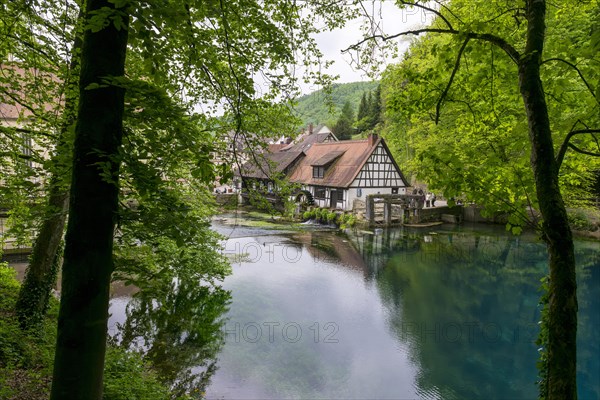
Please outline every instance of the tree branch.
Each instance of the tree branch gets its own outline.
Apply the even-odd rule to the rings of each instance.
[[[369,36],[350,46],[343,50],[342,53],[348,52],[351,50],[358,50],[361,45],[370,40],[377,40],[388,41],[403,36],[413,35],[417,36],[423,33],[436,33],[458,35],[462,35],[469,39],[474,39],[492,43],[504,51],[516,65],[520,57],[520,53],[509,43],[505,40],[492,34],[486,33],[468,32],[464,32],[453,29],[424,28],[422,29],[410,30],[391,35],[385,35],[381,34]]]
[[[574,150],[581,153],[593,156],[598,156],[594,153],[586,152],[569,143],[570,139],[576,135],[583,134],[589,134],[600,133],[600,129],[582,129],[578,130],[572,130],[568,133],[559,150],[556,156],[557,167],[559,170],[564,159],[567,150],[570,146]],[[577,121],[574,126],[578,124],[581,121]]]
[[[4,36],[10,39],[12,39],[18,42],[24,46],[28,48],[41,55],[47,61],[51,63],[51,65],[56,65],[56,60],[51,57],[46,51],[40,48],[32,43],[17,36],[10,34],[6,34],[2,36]]]
[[[456,74],[460,66],[460,61],[463,53],[470,39],[467,37],[464,41],[458,53],[454,68],[452,72],[449,80],[437,103],[436,107],[435,124],[437,125],[439,122],[440,112],[441,106],[452,84]]]
[[[443,1],[438,0],[434,0],[434,2],[444,9],[457,20],[461,23],[464,23],[459,16],[458,16],[446,5],[445,5]]]
[[[51,124],[52,123],[49,119],[45,117],[40,113],[32,106],[23,102],[19,97],[14,94],[7,91],[1,90],[0,92],[14,102],[24,108],[31,112],[34,117],[38,118],[43,121]]]
[[[458,99],[448,98],[447,101],[455,103],[459,103],[463,104],[467,107],[471,114],[473,118],[473,123],[476,124],[478,119],[478,117],[471,105],[471,104],[464,100]]]
[[[579,148],[573,144],[569,143],[569,147],[577,152],[590,156],[596,157],[600,157],[600,153],[596,153],[587,151]]]
[[[585,78],[583,74],[579,68],[574,64],[570,62],[560,58],[550,58],[541,62],[541,66],[542,65],[548,62],[554,61],[558,61],[568,65],[576,71],[581,79],[584,83],[592,96],[600,106],[600,99],[597,98],[594,92],[594,90]]]
[[[492,22],[501,17],[511,12],[515,12],[515,17],[521,16],[525,16],[523,14],[526,10],[522,7],[513,7],[515,8],[510,8],[500,13],[495,16],[483,21],[484,24]],[[523,12],[520,15],[519,12]]]
[[[446,17],[439,11],[421,4],[419,4],[402,0],[401,0],[397,3],[408,6],[416,7],[426,11],[433,13],[437,16],[442,20],[443,20],[450,30],[454,30],[453,26],[452,25]]]

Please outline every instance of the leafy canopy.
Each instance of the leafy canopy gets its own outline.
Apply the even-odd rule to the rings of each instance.
[[[385,110],[385,136],[405,169],[449,198],[464,197],[468,200],[485,205],[488,215],[498,211],[509,212],[511,225],[522,225],[527,218],[524,212],[527,206],[538,207],[531,171],[527,121],[518,87],[517,67],[504,52],[491,43],[474,40],[467,41],[460,35],[442,35],[428,32],[414,40],[403,62],[387,68],[382,80],[382,92]],[[599,126],[598,97],[592,95],[599,82],[597,44],[593,38],[598,10],[598,1],[582,3],[573,8],[567,0],[548,8],[546,49],[542,72],[547,97],[556,153],[572,127]],[[517,49],[522,49],[525,25],[520,9],[506,9],[505,2],[452,1],[452,13],[441,10],[449,21],[465,31],[489,32],[505,38]],[[566,201],[572,205],[579,205],[589,198],[589,188],[594,172],[600,169],[600,160],[569,151],[560,171],[560,177]],[[597,150],[597,142],[593,135],[577,137],[577,146],[588,151]],[[448,28],[439,17],[433,23],[432,28]],[[587,84],[581,79],[579,72],[586,77]],[[481,15],[491,16],[483,22]],[[457,65],[457,54],[462,57]],[[568,64],[577,65],[578,71]]]

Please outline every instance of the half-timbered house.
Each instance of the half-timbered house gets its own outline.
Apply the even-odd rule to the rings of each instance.
[[[245,163],[241,168],[242,190],[248,188],[257,189],[256,185],[261,186],[265,192],[271,192],[275,189],[273,181],[275,177],[279,178],[288,177],[305,156],[304,152],[298,151],[290,151],[286,152],[278,151],[276,152],[268,152],[255,155],[253,160]]]
[[[305,190],[310,191],[317,206],[351,210],[355,199],[363,199],[370,194],[404,194],[408,183],[391,154],[384,140],[376,135],[371,135],[369,139],[319,143],[313,145],[305,151],[306,155],[289,176],[289,181],[301,184]]]
[[[308,133],[301,134],[298,138],[288,145],[283,147],[278,150],[283,152],[292,151],[307,151],[313,144],[320,143],[337,142],[338,138],[334,135],[328,127],[324,125],[318,125],[314,130],[311,123],[308,129]]]
[[[316,206],[347,210],[353,209],[355,199],[363,199],[370,194],[405,194],[408,183],[391,154],[384,140],[376,135],[371,135],[368,139],[344,141],[331,140],[323,142],[307,137],[295,147],[265,154],[266,164],[261,166],[246,165],[242,170],[242,177],[258,179],[267,187],[269,178],[266,165],[276,166],[274,171],[285,174],[290,182],[300,184],[303,190],[310,191]]]

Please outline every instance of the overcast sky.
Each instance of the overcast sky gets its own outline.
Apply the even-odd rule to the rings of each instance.
[[[322,33],[317,36],[317,40],[325,59],[333,60],[334,64],[327,72],[333,75],[339,75],[337,82],[341,83],[371,80],[364,71],[357,70],[351,66],[351,56],[347,54],[342,54],[342,50],[359,41],[363,36],[361,29],[362,21],[356,20],[348,23],[343,29]],[[375,15],[378,23],[386,34],[394,34],[418,26],[422,26],[431,20],[431,16],[418,9],[409,9],[401,10],[390,2],[385,2],[381,5],[377,2],[364,2],[373,8],[369,11]],[[403,53],[408,48],[411,38],[409,37],[398,42],[399,55]],[[302,93],[307,94],[320,88],[314,85],[302,84]],[[399,62],[399,58],[393,59],[389,54],[386,58],[387,63]]]

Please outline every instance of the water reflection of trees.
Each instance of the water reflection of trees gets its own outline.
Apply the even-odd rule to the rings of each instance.
[[[544,275],[542,264],[535,261],[544,260],[543,248],[521,243],[513,238],[449,234],[435,236],[428,242],[424,242],[419,254],[399,254],[391,258],[377,278],[382,299],[390,311],[390,326],[399,340],[407,344],[413,357],[421,367],[417,385],[425,392],[438,391],[446,398],[512,398],[535,397],[536,361],[537,356],[535,344],[539,279]]]
[[[224,314],[230,301],[230,293],[217,286],[201,285],[196,281],[187,281],[179,282],[175,280],[168,283],[160,282],[146,286],[131,299],[126,310],[126,321],[118,326],[119,331],[114,339],[121,346],[135,349],[142,352],[146,359],[150,361],[164,382],[171,385],[174,398],[187,393],[200,395],[204,391],[217,367],[217,356],[224,342],[222,327]]]
[[[421,370],[416,382],[423,393],[438,393],[444,398],[511,398],[536,397],[537,370],[535,366],[538,357],[536,345],[540,280],[547,272],[547,255],[543,245],[527,238],[504,235],[448,232],[418,233],[397,229],[385,231],[380,235],[364,234],[350,235],[348,244],[340,240],[329,243],[318,238],[319,248],[325,247],[333,257],[350,252],[349,246],[364,259],[361,267],[365,280],[376,280],[381,297],[389,312],[389,325],[395,336],[408,347],[412,357]],[[600,252],[596,246],[580,246],[578,250],[578,273],[580,306],[579,349],[579,389],[581,398],[598,398],[600,393],[598,355],[598,328],[600,324],[597,308],[600,288]]]
[[[578,330],[577,337],[578,359],[578,384],[579,398],[600,399],[600,364],[598,360],[600,352],[600,307],[598,299],[600,299],[600,253],[597,242],[583,242],[576,246],[576,256],[578,280]]]

